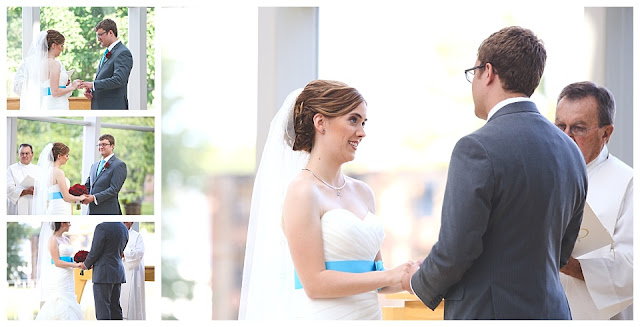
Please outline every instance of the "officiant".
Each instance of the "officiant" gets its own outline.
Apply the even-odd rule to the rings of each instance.
[[[141,234],[133,229],[134,222],[123,222],[129,231],[129,239],[123,253],[123,258],[122,258],[126,276],[126,283],[122,284],[120,296],[120,301],[122,309],[123,319],[128,320],[146,320],[145,289],[144,283],[145,279],[144,255],[145,251],[144,243]]]
[[[9,166],[7,170],[7,215],[31,215],[34,187],[34,178],[37,174],[38,167],[31,163],[33,156],[33,150],[31,145],[24,143],[19,146],[19,162]]]
[[[577,143],[587,164],[588,180],[587,203],[613,239],[613,244],[570,259],[567,265],[561,269],[561,280],[567,296],[573,319],[620,319],[629,320],[633,319],[633,254],[632,250],[633,218],[633,172],[632,168],[609,153],[607,144],[614,130],[615,102],[613,96],[606,88],[591,82],[580,82],[567,85],[558,97],[555,124]]]

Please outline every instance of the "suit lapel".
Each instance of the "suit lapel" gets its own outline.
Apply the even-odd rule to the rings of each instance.
[[[101,66],[100,63],[97,71],[96,76],[100,73],[100,72],[107,64],[107,62],[111,59],[106,58],[105,59],[102,64]],[[113,57],[115,53],[121,44],[122,42],[121,40],[119,43],[115,45],[111,51],[111,57]]]
[[[97,175],[96,180],[101,177],[106,170],[107,168],[107,165],[111,165],[115,157],[115,155],[113,155],[105,164],[101,172]],[[99,166],[99,161],[96,165],[96,170],[97,170]]]

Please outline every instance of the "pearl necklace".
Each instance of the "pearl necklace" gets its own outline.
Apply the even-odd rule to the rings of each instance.
[[[310,173],[324,184],[332,189],[336,190],[337,192],[337,196],[340,197],[341,195],[341,189],[343,189],[345,187],[346,183],[346,178],[343,177],[344,182],[342,186],[338,187],[336,187],[328,183],[322,179],[312,171],[311,170],[307,168],[303,168],[302,170],[306,170],[310,172]]]

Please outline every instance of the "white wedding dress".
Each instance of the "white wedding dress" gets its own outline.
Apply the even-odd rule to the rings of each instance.
[[[41,275],[42,285],[45,289],[46,295],[45,303],[41,308],[35,320],[83,320],[82,310],[76,299],[73,272],[73,268],[68,268],[56,267],[53,263],[49,262],[49,266],[44,267]],[[73,249],[69,243],[68,238],[65,237],[61,238],[57,238],[59,253],[61,259],[67,261],[72,260],[74,254]]]
[[[381,247],[385,235],[381,220],[376,216],[369,212],[363,220],[348,210],[342,209],[334,209],[326,212],[321,218],[322,226],[322,232],[325,260],[329,270],[332,264],[348,262],[373,262]],[[328,299],[310,299],[302,288],[297,288],[295,292],[293,304],[296,306],[293,311],[296,317],[302,319],[319,319],[336,320],[340,319],[353,320],[382,320],[382,314],[377,290],[345,297]]]
[[[41,110],[69,110],[69,99],[71,92],[65,94],[61,96],[55,97],[51,95],[50,84],[51,86],[50,79],[48,79],[42,82],[42,90],[43,94],[41,106]],[[65,88],[69,78],[65,68],[61,62],[61,61],[56,58],[55,61],[59,64],[60,70],[58,85],[61,88]]]
[[[60,186],[57,184],[49,186],[48,191],[48,202],[47,209],[45,215],[71,215],[72,211],[71,204],[65,201],[62,197]],[[68,184],[63,187],[69,188],[70,182],[68,178],[65,178],[66,184]]]

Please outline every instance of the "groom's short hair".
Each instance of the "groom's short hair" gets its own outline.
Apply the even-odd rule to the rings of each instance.
[[[110,145],[115,145],[115,139],[112,135],[108,134],[105,134],[99,137],[99,141],[107,139],[105,140],[107,140],[112,144]]]
[[[107,18],[103,20],[96,26],[95,30],[102,29],[106,32],[110,31],[109,30],[113,31],[114,36],[118,37],[117,27],[116,23],[112,20]]]

